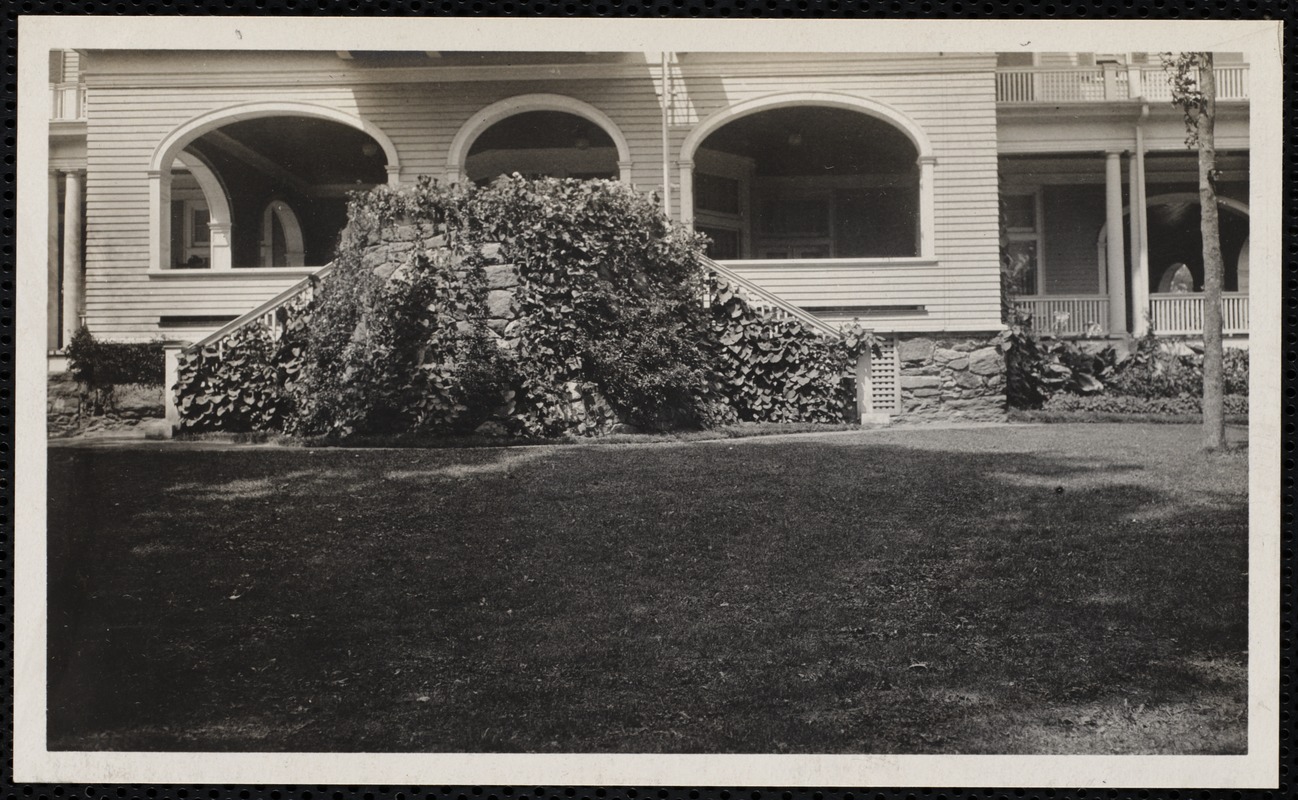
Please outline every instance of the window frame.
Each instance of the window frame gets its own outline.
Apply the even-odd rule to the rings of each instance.
[[[1019,295],[1025,297],[1040,297],[1046,295],[1045,272],[1046,255],[1044,231],[1044,193],[1041,186],[1008,188],[1003,190],[1003,195],[1018,197],[1028,196],[1032,198],[1033,224],[1031,228],[1006,226],[1006,237],[1009,242],[1033,242],[1036,247],[1036,263],[1034,273],[1035,293]]]

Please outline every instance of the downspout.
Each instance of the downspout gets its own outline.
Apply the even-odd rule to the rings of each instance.
[[[1134,190],[1130,199],[1131,210],[1130,223],[1132,234],[1132,282],[1133,336],[1140,337],[1147,332],[1152,309],[1150,305],[1146,176],[1145,171],[1145,154],[1144,123],[1148,119],[1150,111],[1148,104],[1144,102],[1135,123],[1135,147],[1132,167]]]
[[[662,109],[661,124],[662,154],[663,197],[664,211],[670,219],[672,210],[671,191],[671,170],[669,128],[672,97],[670,67],[670,52],[664,50],[661,54]]]

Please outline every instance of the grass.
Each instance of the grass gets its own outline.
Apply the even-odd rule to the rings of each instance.
[[[1247,450],[1202,456],[1192,427],[1096,424],[880,431],[731,441],[454,450],[258,448],[195,444],[63,445],[50,448],[48,735],[51,749],[327,751],[965,753],[1240,753],[1245,747]]]
[[[515,447],[563,445],[624,444],[709,441],[795,434],[862,430],[863,426],[856,423],[737,423],[708,429],[636,433],[604,434],[595,439],[571,434],[555,437],[492,436],[481,434],[448,435],[438,434],[358,434],[345,437],[316,436],[302,437],[264,432],[236,433],[219,432],[181,433],[176,436],[177,441],[317,447],[453,449],[494,447]]]

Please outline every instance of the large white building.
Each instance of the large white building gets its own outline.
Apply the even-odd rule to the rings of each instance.
[[[711,236],[711,257],[780,300],[833,324],[857,320],[893,343],[873,366],[875,411],[899,413],[950,399],[922,377],[947,363],[933,356],[954,342],[983,343],[1002,329],[1000,269],[1002,236],[1021,271],[1016,300],[1053,334],[1119,337],[1142,333],[1193,334],[1201,328],[1203,274],[1198,226],[1197,164],[1157,56],[1143,53],[744,54],[740,53],[234,52],[63,50],[50,53],[49,351],[54,358],[81,323],[101,339],[194,342],[294,286],[330,260],[350,190],[421,177],[481,181],[506,172],[618,179],[663,197],[672,216]],[[1219,179],[1222,245],[1226,261],[1225,332],[1242,339],[1248,331],[1248,67],[1239,56],[1217,54]]]

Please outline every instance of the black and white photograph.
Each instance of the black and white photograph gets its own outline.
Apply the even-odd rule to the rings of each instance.
[[[74,19],[24,18],[20,115],[16,778],[27,780],[678,783],[793,785],[1273,785],[1278,778],[1280,66],[1279,23],[657,23],[473,20]]]

